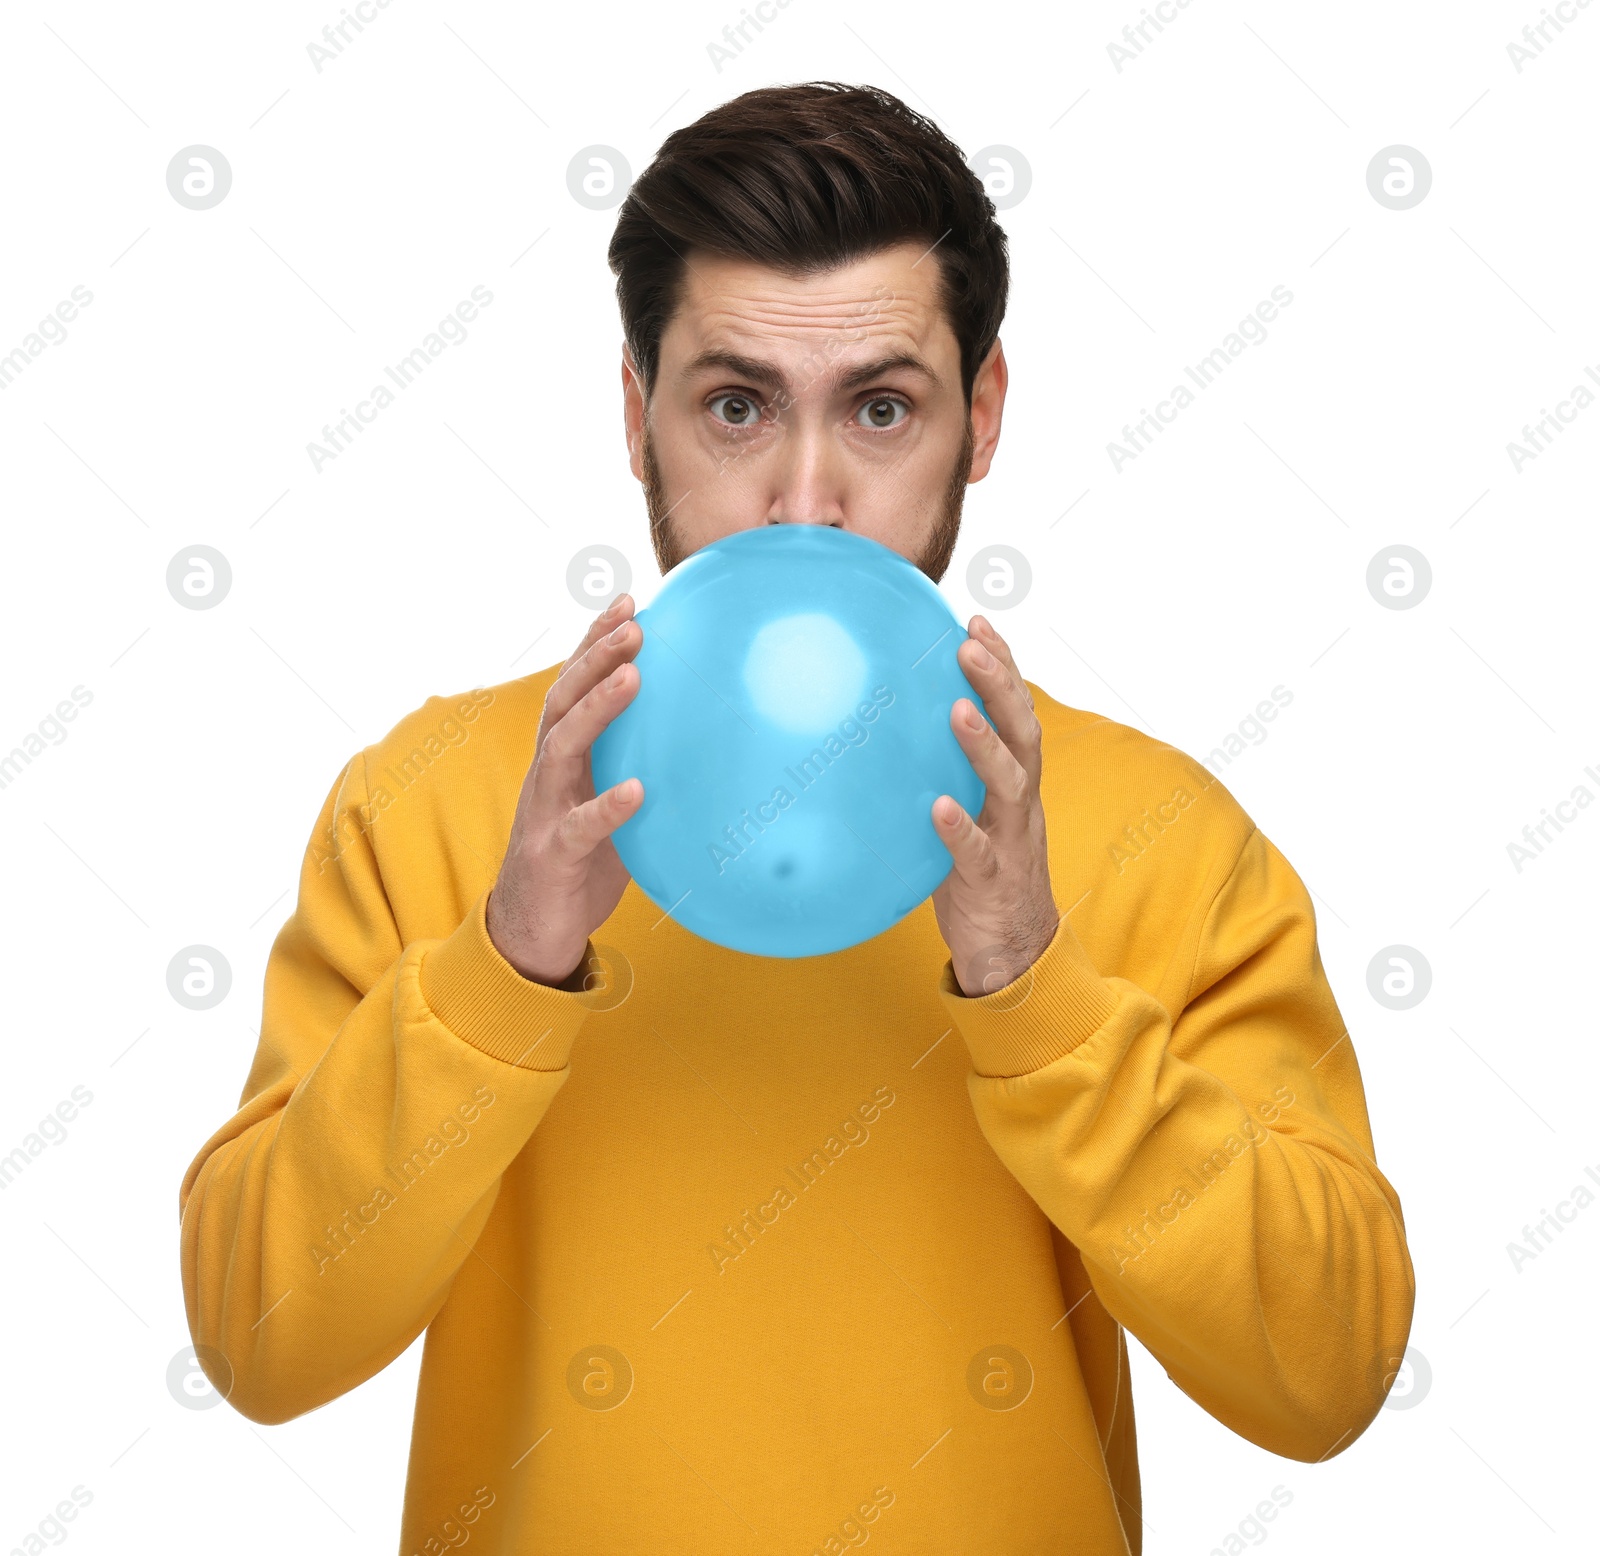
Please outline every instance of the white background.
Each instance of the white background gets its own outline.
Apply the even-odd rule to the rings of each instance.
[[[1506,1245],[1600,1165],[1590,968],[1600,810],[1588,809],[1518,872],[1506,847],[1600,765],[1593,677],[1597,406],[1518,472],[1506,445],[1599,365],[1594,174],[1600,5],[1584,10],[1519,74],[1506,53],[1539,5],[1280,7],[1196,0],[1119,73],[1106,50],[1141,6],[869,8],[796,0],[720,72],[707,51],[740,3],[533,8],[396,0],[319,73],[306,52],[339,5],[7,6],[2,13],[0,355],[81,284],[94,302],[0,394],[5,576],[0,752],[20,743],[78,685],[94,700],[0,796],[6,1025],[0,1155],[81,1084],[94,1099],[1,1195],[6,1366],[0,1548],[21,1544],[75,1484],[94,1496],[68,1533],[77,1550],[390,1551],[396,1542],[418,1348],[346,1398],[277,1429],[174,1402],[166,1369],[188,1340],[179,1281],[177,1191],[185,1165],[236,1105],[253,1047],[263,969],[320,802],[343,761],[428,696],[502,681],[564,658],[587,619],[563,583],[573,553],[601,541],[627,554],[643,601],[658,582],[620,428],[617,318],[603,255],[613,217],[568,195],[568,161],[600,143],[641,169],[665,133],[739,91],[782,80],[873,81],[932,115],[969,154],[998,143],[1023,153],[1033,185],[1001,218],[1012,240],[1011,402],[994,474],[975,489],[945,595],[965,621],[969,558],[996,541],[1031,559],[1033,592],[996,619],[1036,684],[1204,756],[1280,684],[1294,700],[1223,776],[1316,894],[1323,953],[1364,1071],[1379,1161],[1402,1195],[1419,1284],[1412,1369],[1362,1441],[1321,1467],[1274,1459],[1205,1417],[1139,1352],[1136,1392],[1150,1553],[1211,1551],[1279,1484],[1293,1495],[1266,1542],[1277,1552],[1575,1550],[1590,1534],[1599,1205],[1518,1272]],[[305,447],[479,284],[494,294],[468,335],[320,474]],[[1294,303],[1146,452],[1116,471],[1106,445],[1280,284]],[[166,991],[168,961],[194,942],[225,952],[234,992],[212,1011],[186,1011]],[[198,543],[227,556],[234,584],[217,609],[182,610],[165,587],[169,559]],[[234,184],[212,210],[185,209],[165,185],[173,154],[197,142],[224,153]],[[1414,609],[1384,609],[1365,585],[1369,559],[1398,543],[1425,554],[1434,583]],[[1434,978],[1422,1004],[1393,1012],[1367,993],[1368,963],[1394,943],[1420,950]],[[1421,150],[1434,174],[1426,200],[1397,212],[1368,193],[1367,164],[1394,143]]]

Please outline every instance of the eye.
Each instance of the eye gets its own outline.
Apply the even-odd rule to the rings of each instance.
[[[737,393],[725,393],[714,397],[710,403],[713,414],[730,426],[744,428],[757,425],[761,419],[761,410],[758,402],[750,396]]]
[[[876,429],[890,428],[899,425],[909,414],[909,407],[901,400],[881,395],[864,403],[856,413],[855,420],[858,425]]]

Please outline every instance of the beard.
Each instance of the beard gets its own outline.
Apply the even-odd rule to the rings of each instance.
[[[958,538],[964,500],[975,449],[975,440],[970,414],[965,418],[962,442],[940,497],[932,528],[914,564],[936,584],[946,572]],[[648,415],[641,434],[642,483],[649,522],[650,538],[660,571],[665,575],[689,554],[671,523],[671,514],[684,498],[669,499],[653,443]]]

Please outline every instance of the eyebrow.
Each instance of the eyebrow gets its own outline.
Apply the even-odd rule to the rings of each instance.
[[[684,369],[686,375],[694,375],[717,367],[740,379],[766,389],[784,388],[784,375],[771,364],[727,350],[708,349],[695,356]],[[836,376],[836,387],[847,391],[860,388],[897,369],[917,373],[937,387],[941,382],[939,376],[923,358],[911,352],[897,352],[858,365]]]
[[[937,387],[940,383],[940,377],[922,357],[910,352],[901,352],[885,356],[852,369],[840,377],[839,386],[845,390],[857,389],[896,370],[910,371],[924,377]]]

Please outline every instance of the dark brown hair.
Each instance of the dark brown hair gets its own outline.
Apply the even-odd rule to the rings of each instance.
[[[658,373],[660,338],[676,305],[686,257],[692,250],[749,260],[795,275],[827,270],[905,240],[920,241],[937,252],[943,303],[961,352],[963,388],[969,402],[976,372],[998,335],[1008,291],[1007,245],[992,204],[958,148],[930,121],[877,87],[817,82],[759,89],[743,94],[671,134],[623,200],[608,252],[627,341],[649,392]]]

